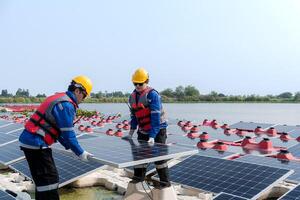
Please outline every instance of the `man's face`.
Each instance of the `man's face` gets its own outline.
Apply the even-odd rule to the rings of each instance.
[[[74,92],[74,93],[76,97],[78,105],[79,104],[86,98],[87,94],[85,91],[78,88],[76,88]]]
[[[147,85],[147,83],[133,83],[135,87],[135,89],[139,92],[141,92],[146,89]]]

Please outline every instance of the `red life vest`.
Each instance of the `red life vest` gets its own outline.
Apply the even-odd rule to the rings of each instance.
[[[137,98],[137,94],[136,90],[132,93],[129,99],[129,105],[130,103],[132,113],[134,114],[137,119],[139,128],[139,130],[146,131],[146,132],[150,130],[151,128],[151,112],[147,95],[154,89],[150,87],[147,87],[139,96],[138,100]],[[161,111],[161,122],[164,122],[165,120],[163,111]]]
[[[54,117],[52,114],[52,110],[55,105],[61,102],[69,102],[73,104],[75,108],[75,109],[79,106],[65,93],[57,93],[53,95],[48,97],[38,108],[33,114],[27,122],[26,121],[25,128],[26,130],[33,134],[37,134],[42,136],[46,144],[49,145],[53,144],[58,139],[60,132],[59,128],[56,126],[56,122]]]

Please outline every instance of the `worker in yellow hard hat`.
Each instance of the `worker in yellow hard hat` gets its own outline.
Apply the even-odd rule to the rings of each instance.
[[[87,76],[78,76],[73,78],[67,92],[57,93],[45,99],[26,123],[24,131],[21,134],[19,138],[21,150],[23,150],[30,169],[31,174],[36,186],[35,200],[58,200],[59,196],[58,191],[59,179],[56,167],[52,155],[51,145],[57,141],[59,141],[66,149],[70,149],[83,161],[87,161],[93,155],[82,149],[77,140],[75,135],[73,122],[76,115],[76,110],[78,106],[86,97],[90,95],[92,88],[92,82]]]
[[[155,143],[161,143],[165,144],[167,137],[167,131],[166,133],[167,124],[164,111],[162,107],[161,98],[158,92],[152,88],[148,86],[149,80],[149,75],[147,71],[143,68],[139,68],[132,74],[132,82],[135,88],[129,98],[129,102],[131,114],[131,129],[128,135],[122,139],[131,139],[136,129],[137,129],[138,140],[148,142],[149,145],[153,145]],[[168,166],[166,161],[159,161],[154,163],[160,179],[160,188],[166,188],[171,186],[169,179],[169,173]],[[130,184],[137,184],[145,180],[146,169],[147,170],[145,165],[139,165],[134,167],[134,177]]]

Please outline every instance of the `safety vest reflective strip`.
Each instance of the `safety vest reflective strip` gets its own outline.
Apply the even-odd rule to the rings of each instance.
[[[58,188],[59,184],[60,183],[56,183],[52,184],[43,186],[36,186],[37,191],[40,192],[48,191],[53,190]]]

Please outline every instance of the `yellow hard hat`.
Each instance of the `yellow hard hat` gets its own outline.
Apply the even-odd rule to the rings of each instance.
[[[146,82],[149,78],[148,72],[143,68],[138,68],[135,72],[132,77],[132,82],[137,83],[142,83]]]
[[[78,76],[72,79],[75,83],[79,84],[84,88],[87,93],[87,94],[89,97],[92,90],[93,85],[91,81],[87,76],[81,75],[79,76]]]

